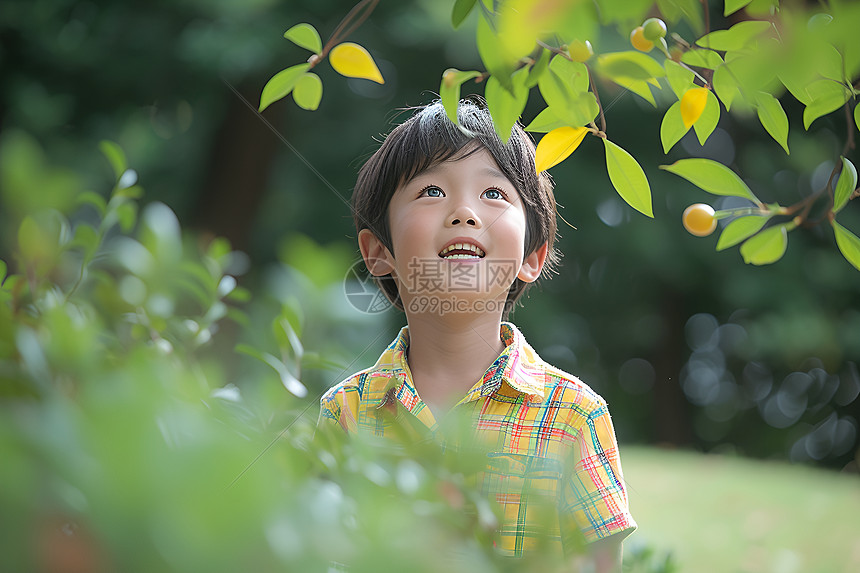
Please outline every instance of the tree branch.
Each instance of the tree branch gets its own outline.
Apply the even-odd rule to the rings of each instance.
[[[311,68],[327,56],[328,52],[336,45],[344,40],[363,24],[373,11],[380,0],[363,0],[352,8],[348,14],[343,18],[331,35],[317,58],[312,57],[309,61]]]

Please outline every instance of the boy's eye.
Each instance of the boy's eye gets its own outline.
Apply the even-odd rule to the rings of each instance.
[[[505,199],[505,195],[501,191],[497,189],[487,189],[482,193],[482,197],[489,199]]]
[[[439,187],[435,186],[428,186],[423,189],[420,196],[435,197],[444,197],[444,192]]]

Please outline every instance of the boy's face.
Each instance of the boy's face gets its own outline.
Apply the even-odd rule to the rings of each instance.
[[[525,258],[526,215],[523,204],[515,187],[504,175],[486,149],[480,149],[463,158],[450,160],[434,165],[397,189],[389,203],[389,224],[394,252],[390,253],[368,230],[363,231],[358,239],[369,268],[375,276],[391,273],[397,282],[400,297],[408,311],[412,301],[449,300],[504,300],[516,277],[530,283],[539,276],[546,251],[545,247]],[[461,312],[482,311],[469,307],[461,307]],[[420,312],[420,307],[413,304],[412,311]]]

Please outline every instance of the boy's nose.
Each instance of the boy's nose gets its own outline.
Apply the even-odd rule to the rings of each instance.
[[[481,228],[481,222],[479,218],[472,209],[466,206],[459,206],[448,218],[448,226],[456,226],[462,224],[475,228]]]

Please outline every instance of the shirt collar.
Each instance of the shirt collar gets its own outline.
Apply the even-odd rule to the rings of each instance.
[[[465,397],[464,402],[493,394],[501,388],[503,382],[513,390],[528,395],[532,401],[543,401],[544,397],[543,377],[536,375],[542,360],[526,341],[523,335],[511,322],[501,322],[500,337],[506,347],[487,370],[480,380]],[[389,400],[391,391],[406,383],[414,391],[414,386],[406,357],[409,344],[409,335],[408,326],[404,326],[395,339],[385,350],[368,374],[378,386],[381,404]]]

